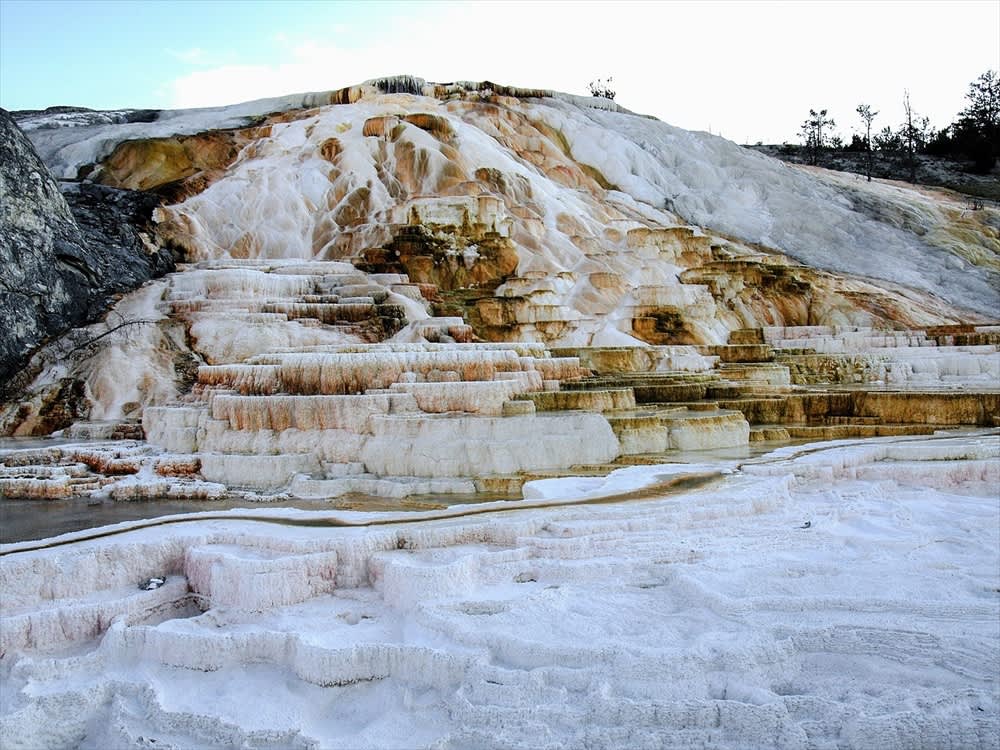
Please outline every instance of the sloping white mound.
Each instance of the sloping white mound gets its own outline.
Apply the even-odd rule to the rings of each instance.
[[[879,279],[937,294],[951,303],[994,316],[1000,306],[1000,243],[993,232],[989,266],[976,268],[962,261],[955,253],[927,242],[925,236],[941,221],[934,201],[914,190],[875,182],[870,185],[820,170],[803,170],[739,146],[720,137],[680,129],[655,120],[620,113],[586,109],[559,101],[545,104],[562,115],[543,114],[567,136],[575,159],[599,168],[606,178],[638,201],[654,206],[667,205],[686,221],[748,241],[777,248],[809,267]]]

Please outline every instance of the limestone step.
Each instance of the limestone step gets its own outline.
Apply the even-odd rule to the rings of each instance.
[[[633,390],[636,403],[690,402],[704,399],[709,385],[718,382],[718,377],[714,375],[666,373],[643,373],[639,374],[629,374],[617,377],[603,376],[588,378],[564,384],[564,389],[569,390],[583,389],[588,390],[627,386]]]
[[[785,428],[790,439],[807,439],[819,441],[860,438],[885,437],[913,435],[929,435],[934,433],[936,428],[930,425],[918,424],[838,424],[834,425],[789,425]]]
[[[868,417],[862,416],[828,416],[823,419],[825,425],[876,425],[883,424],[883,420],[877,416],[872,416]]]
[[[1000,390],[981,391],[860,389],[852,389],[795,393],[786,397],[786,409],[782,419],[767,420],[771,422],[801,424],[815,423],[827,417],[877,417],[887,424],[921,424],[943,428],[947,426],[992,426],[994,420],[1000,413]]]
[[[765,342],[763,330],[759,328],[750,328],[748,329],[737,329],[730,332],[729,339],[729,344],[733,345],[756,344],[764,344]]]
[[[321,462],[322,471],[326,479],[335,479],[355,475],[361,475],[365,473],[365,468],[363,463],[359,462]]]
[[[722,382],[717,375],[690,377],[685,378],[679,377],[655,376],[648,374],[618,377],[601,376],[579,379],[562,383],[562,390],[601,390],[611,388],[653,388],[662,386],[671,387],[698,387],[703,389]]]
[[[551,392],[524,393],[524,398],[532,401],[538,411],[570,410],[582,410],[604,412],[629,409],[633,409],[637,406],[633,388],[614,388],[616,389],[572,390],[563,390]]]
[[[207,481],[220,483],[229,487],[257,491],[274,491],[282,489],[298,474],[312,475],[320,472],[319,462],[313,454],[245,455],[206,453],[201,455],[201,474]]]
[[[76,440],[145,440],[145,435],[142,424],[135,420],[113,420],[111,421],[79,421],[66,428],[63,433],[64,437]]]
[[[721,377],[730,381],[744,381],[763,382],[778,385],[787,385],[791,382],[789,369],[786,365],[771,363],[728,363],[719,365],[718,372]]]
[[[503,403],[501,412],[503,416],[513,416],[530,415],[536,413],[536,405],[532,400],[525,398],[523,399],[515,399],[509,400]]]
[[[653,402],[646,404],[642,404],[638,409],[638,413],[644,414],[649,413],[653,413],[660,414],[668,412],[684,412],[688,410],[695,411],[709,411],[719,408],[717,402],[702,400],[704,401],[684,402],[667,402],[661,403]]]
[[[633,385],[636,403],[693,401],[705,398],[707,394],[707,384],[701,383],[681,383],[677,384],[665,383],[650,383],[642,385]]]
[[[817,350],[813,348],[803,347],[783,347],[775,353],[779,362],[784,362],[786,357],[799,356],[811,356],[817,354]]]
[[[711,370],[717,358],[707,353],[707,348],[689,345],[669,345],[661,346],[557,347],[552,348],[552,356],[570,356],[577,357],[583,366],[600,375],[650,374],[669,371],[679,374],[690,373],[703,373]]]
[[[661,424],[663,417],[670,412],[666,410],[662,412],[656,411],[642,411],[634,410],[632,411],[606,414],[605,418],[615,431]]]
[[[782,426],[778,427],[774,426],[755,426],[750,429],[749,438],[749,442],[782,441],[787,441],[791,439],[787,428]]]
[[[744,344],[731,344],[711,347],[711,353],[719,357],[722,363],[760,363],[773,361],[775,354],[774,350],[770,345],[762,343]]]
[[[788,385],[752,382],[736,383],[730,382],[709,386],[706,391],[706,398],[713,399],[733,399],[759,397],[771,397],[783,395],[792,392],[792,387]]]
[[[474,480],[477,493],[490,494],[505,497],[520,497],[523,485],[525,481],[525,477],[520,475],[502,475],[477,478]]]
[[[989,331],[975,332],[933,336],[934,341],[940,346],[959,346],[982,345],[991,345],[1000,346],[1000,332]]]
[[[883,382],[887,376],[888,358],[869,353],[861,354],[835,354],[791,353],[786,349],[777,355],[777,361],[789,368],[791,380],[796,385],[870,383]]]
[[[21,477],[0,477],[0,497],[12,499],[60,499],[72,496],[77,490],[68,483],[65,478],[55,479],[41,479]]]
[[[670,449],[670,429],[661,417],[667,412],[634,412],[605,415],[619,441],[622,455],[657,452],[663,452]]]
[[[566,469],[538,470],[527,472],[522,475],[523,482],[527,482],[542,479],[562,478],[570,476],[603,477],[622,466],[615,463],[604,463],[606,464],[580,465],[570,467]]]
[[[737,410],[741,412],[751,425],[784,423],[787,410],[787,399],[782,397],[755,397],[751,398],[727,399],[718,399],[719,408]]]
[[[729,448],[747,445],[749,438],[749,424],[740,411],[722,410],[703,412],[686,410],[664,413],[660,419],[669,429],[669,447],[674,450],[689,451],[710,450],[720,448]]]

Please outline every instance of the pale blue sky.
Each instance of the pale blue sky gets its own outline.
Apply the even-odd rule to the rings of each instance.
[[[915,109],[941,128],[963,107],[967,84],[987,69],[1000,67],[1000,4],[997,0],[878,2],[760,2],[721,0],[714,2],[476,2],[196,1],[0,0],[0,106],[15,110],[67,104],[96,108],[209,106],[301,91],[337,88],[393,73],[409,73],[434,81],[488,80],[585,94],[589,80],[612,75],[621,105],[688,129],[709,130],[740,142],[793,140],[809,108],[828,108],[845,136],[857,125],[854,109],[862,101],[883,112],[875,126],[899,123],[903,90],[909,88]]]

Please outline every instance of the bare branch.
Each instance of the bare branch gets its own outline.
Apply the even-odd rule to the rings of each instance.
[[[122,329],[149,324],[154,324],[158,321],[152,320],[137,319],[139,320],[127,320],[112,327],[100,334],[70,349],[66,354],[71,354],[79,350],[89,348],[102,339]]]

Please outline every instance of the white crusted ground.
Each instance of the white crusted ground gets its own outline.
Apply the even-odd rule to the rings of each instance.
[[[816,445],[787,449],[747,465],[639,467],[596,479],[549,480],[528,486],[525,502],[401,517],[280,511],[237,512],[261,520],[195,520],[28,551],[36,542],[1,548],[0,746],[14,748],[432,747],[993,748],[1000,737],[1000,589],[999,432],[970,434]],[[714,473],[708,485],[652,489],[648,483]],[[282,525],[281,520],[372,524],[359,527]],[[164,587],[140,592],[137,581],[166,573]],[[639,489],[630,501],[605,502],[599,496]],[[583,497],[596,502],[559,505]]]

